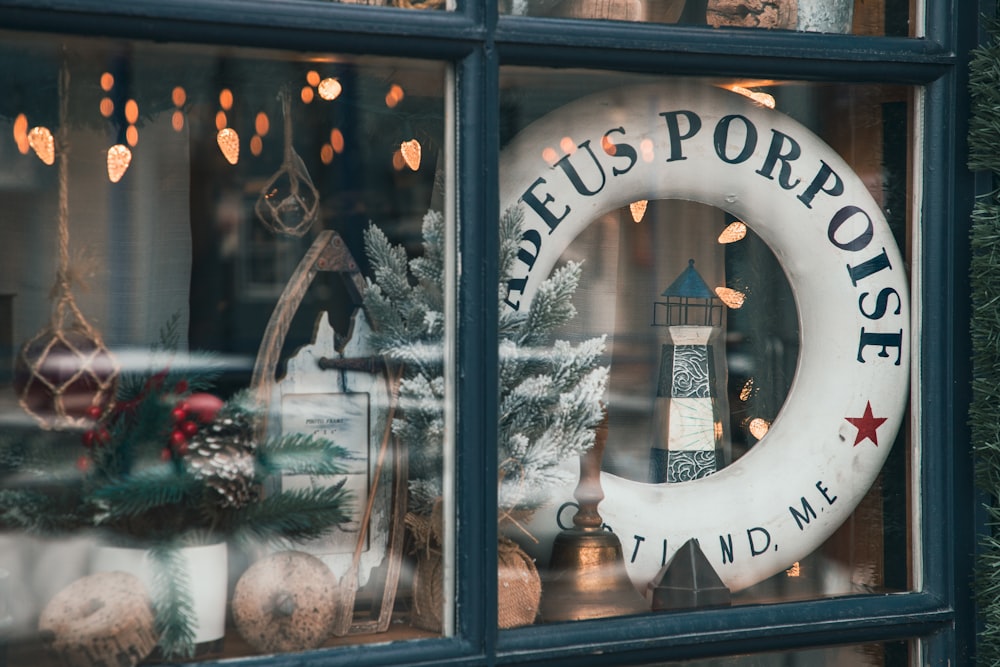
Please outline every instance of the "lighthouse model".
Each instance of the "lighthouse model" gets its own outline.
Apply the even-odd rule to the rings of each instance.
[[[722,434],[722,425],[716,402],[715,375],[711,342],[721,330],[722,302],[715,296],[695,269],[693,258],[687,267],[661,295],[667,300],[654,302],[652,325],[665,328],[665,337],[662,341],[661,355],[654,408],[654,440],[651,451],[650,481],[655,483],[691,481],[714,473],[718,468],[717,450]]]

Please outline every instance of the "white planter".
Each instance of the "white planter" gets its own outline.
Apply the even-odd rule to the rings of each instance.
[[[227,599],[227,546],[225,542],[211,545],[184,547],[180,551],[188,577],[194,609],[195,644],[201,644],[221,639],[224,635]],[[122,571],[135,575],[146,584],[148,590],[152,592],[153,571],[154,563],[147,550],[128,548],[100,546],[95,553],[91,568],[93,572]]]
[[[852,30],[854,0],[799,0],[797,7],[797,30],[802,31],[849,34]]]

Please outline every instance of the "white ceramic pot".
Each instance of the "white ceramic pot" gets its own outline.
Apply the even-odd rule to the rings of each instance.
[[[854,0],[798,0],[797,11],[797,30],[801,31],[848,34],[852,31]]]
[[[202,644],[219,640],[224,636],[227,599],[227,569],[228,559],[226,542],[210,545],[184,547],[179,550],[189,579],[194,609],[195,644]],[[134,575],[144,582],[151,594],[155,563],[148,550],[131,548],[101,546],[96,549],[92,564],[92,572],[123,571]]]

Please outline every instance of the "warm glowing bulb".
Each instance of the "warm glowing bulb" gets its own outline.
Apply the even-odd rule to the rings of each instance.
[[[747,97],[751,99],[762,106],[773,109],[775,108],[775,100],[773,96],[767,93],[759,91],[754,91],[741,86],[731,86],[731,90]]]
[[[319,82],[318,91],[321,98],[328,101],[334,100],[342,93],[342,86],[338,80],[334,78],[326,78]]]
[[[255,116],[255,129],[258,135],[262,137],[267,135],[269,131],[269,118],[265,112],[261,111]]]
[[[227,116],[225,112],[220,110],[217,113],[215,117],[215,122],[217,130],[222,130],[228,126],[228,121]]]
[[[801,569],[800,562],[796,561],[785,572],[788,577],[801,577]]]
[[[315,94],[313,88],[309,86],[306,86],[301,89],[300,97],[303,103],[310,104],[314,99]]]
[[[392,162],[393,168],[397,171],[401,171],[405,166],[405,161],[402,155],[401,150],[396,150],[393,154],[392,158]]]
[[[715,421],[713,424],[713,434],[716,442],[721,442],[723,437],[723,425],[721,421]]]
[[[239,138],[237,132],[231,128],[226,127],[220,130],[217,135],[217,142],[222,153],[225,158],[230,164],[234,165],[238,163],[239,155]]]
[[[307,73],[306,78],[307,83],[311,86],[316,87],[320,82],[320,76],[318,72],[314,70],[312,70]]]
[[[385,103],[388,108],[395,108],[400,101],[388,93],[385,98]]]
[[[605,153],[610,156],[614,156],[617,151],[617,147],[608,135],[605,135],[602,139],[601,145]]]
[[[178,109],[174,111],[171,118],[171,122],[172,126],[175,131],[179,132],[183,129],[185,121],[183,112]]]
[[[335,153],[342,153],[344,149],[345,141],[343,134],[338,128],[334,128],[330,134],[330,143]]]
[[[130,147],[135,147],[138,142],[138,131],[135,125],[129,125],[126,130],[126,141]]]
[[[742,239],[746,236],[747,230],[746,224],[741,221],[735,221],[726,227],[718,238],[718,243],[723,244],[733,243]]]
[[[322,145],[320,153],[321,162],[326,165],[330,164],[332,162],[334,155],[334,151],[332,146],[328,143]]]
[[[54,164],[55,158],[55,153],[54,138],[50,130],[47,128],[39,126],[31,129],[28,133],[28,145],[34,150],[36,154],[45,164],[50,165]]]
[[[225,88],[219,92],[219,104],[222,109],[227,111],[232,108],[234,100],[232,90]]]
[[[553,165],[558,161],[558,155],[553,147],[546,147],[542,152],[542,158],[547,164]]]
[[[642,154],[642,158],[644,162],[651,163],[654,158],[654,146],[652,140],[647,138],[640,142],[640,150]]]
[[[754,381],[752,377],[748,378],[741,390],[739,396],[740,400],[746,402],[752,396],[753,390]]]
[[[577,149],[576,144],[571,137],[565,136],[560,140],[559,145],[562,150],[565,154],[570,155],[574,153]]]
[[[172,90],[171,97],[173,103],[177,108],[181,107],[185,104],[186,100],[186,92],[184,88],[179,85]]]
[[[113,183],[119,182],[129,167],[132,157],[131,151],[126,145],[118,144],[109,149],[107,155],[107,169],[109,180]]]
[[[648,200],[638,200],[629,204],[630,212],[635,223],[641,222],[646,211],[648,203]]]
[[[753,436],[758,440],[762,440],[769,430],[770,424],[769,422],[761,418],[753,418],[748,425],[748,429]]]
[[[261,155],[262,149],[262,138],[258,135],[254,135],[250,141],[250,150],[252,155],[257,156]]]
[[[102,90],[106,92],[110,92],[114,85],[114,76],[108,72],[103,72],[100,78],[100,85]]]
[[[401,153],[406,165],[413,171],[418,171],[421,159],[421,145],[415,138],[401,143],[400,148]]]
[[[125,105],[124,112],[126,121],[131,124],[135,124],[138,120],[139,112],[137,102],[133,99],[129,99]]]
[[[388,94],[391,97],[398,103],[404,99],[405,95],[403,88],[397,84],[393,84],[390,88]]]
[[[21,113],[15,119],[13,126],[13,137],[18,147],[19,152],[26,155],[30,148],[27,134],[28,128],[28,122],[25,114]]]
[[[114,112],[114,103],[112,99],[108,97],[101,98],[99,105],[99,109],[102,116],[106,118],[110,118]]]
[[[745,298],[745,294],[739,291],[725,287],[715,287],[716,295],[728,307],[734,309],[739,309],[744,304]]]

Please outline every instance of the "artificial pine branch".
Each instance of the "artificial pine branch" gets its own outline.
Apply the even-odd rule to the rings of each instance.
[[[257,455],[258,474],[264,477],[283,474],[334,475],[346,472],[344,462],[353,458],[348,450],[328,440],[319,439],[311,435],[301,434],[293,434],[272,439],[258,446]]]
[[[190,658],[194,656],[195,646],[195,633],[192,622],[194,617],[194,605],[191,593],[191,580],[178,547],[171,543],[164,543],[154,546],[149,552],[153,563],[152,592],[153,604],[155,611],[155,628],[160,638],[159,645],[165,656],[169,658]]]
[[[353,500],[353,494],[344,487],[345,479],[329,487],[290,490],[269,496],[226,514],[221,528],[239,539],[251,538],[264,542],[305,541],[318,538],[349,521],[351,517],[347,507]]]
[[[607,370],[597,367],[605,346],[602,337],[575,346],[563,341],[550,342],[552,331],[576,315],[571,299],[579,283],[581,266],[573,261],[557,269],[539,286],[527,312],[513,311],[504,304],[506,283],[512,278],[521,248],[523,213],[519,207],[511,207],[501,216],[498,297],[500,407],[498,441],[500,511],[535,509],[544,497],[544,489],[565,476],[558,464],[582,453],[593,444],[594,428],[601,420],[601,400],[607,381]],[[373,225],[365,233],[365,246],[373,271],[365,303],[376,332],[372,339],[377,351],[405,369],[399,390],[398,412],[392,427],[394,435],[409,446],[409,508],[416,513],[429,514],[441,495],[444,387],[442,359],[444,320],[443,316],[444,222],[440,214],[430,211],[423,220],[423,256],[407,262],[404,248],[391,245],[385,235]]]

